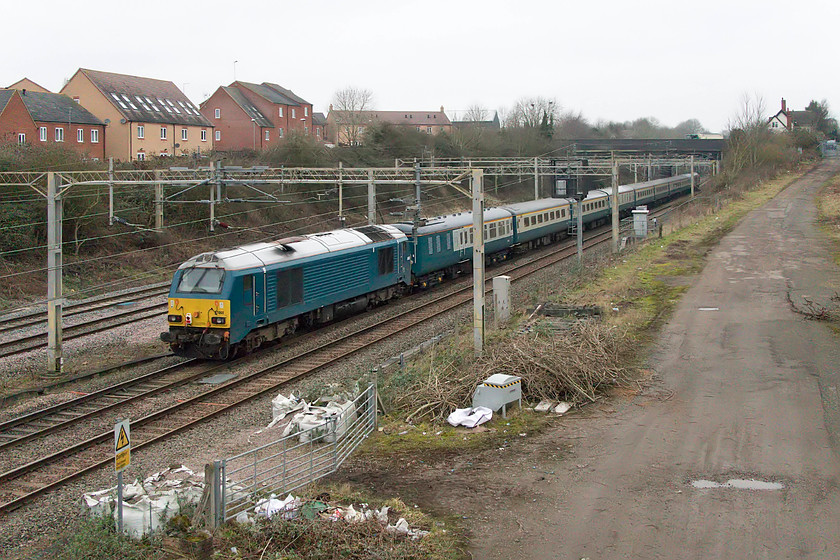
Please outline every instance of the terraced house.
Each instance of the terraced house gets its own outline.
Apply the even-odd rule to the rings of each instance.
[[[312,104],[291,91],[277,84],[266,82],[260,84],[237,81],[228,86],[219,87],[212,96],[201,104],[201,112],[215,127],[215,148],[221,151],[233,151],[247,149],[261,150],[280,143],[291,133],[296,132],[314,135]]]
[[[61,91],[81,104],[105,123],[107,139],[105,156],[125,161],[142,160],[152,156],[188,155],[212,150],[214,145],[213,125],[200,113],[198,109],[173,82],[155,79],[84,69],[79,69]]]

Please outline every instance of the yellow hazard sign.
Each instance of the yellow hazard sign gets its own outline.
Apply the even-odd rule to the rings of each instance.
[[[115,454],[115,469],[118,473],[130,465],[130,450],[131,446],[130,433],[130,420],[124,420],[115,424],[114,428],[115,444],[114,448]]]

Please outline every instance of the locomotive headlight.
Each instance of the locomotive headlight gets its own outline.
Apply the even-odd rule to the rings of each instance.
[[[211,323],[217,325],[221,325],[225,324],[226,320],[226,318],[222,316],[215,316],[211,318]]]
[[[179,315],[175,315],[171,314],[169,315],[168,316],[168,321],[171,322],[181,322],[183,316]]]

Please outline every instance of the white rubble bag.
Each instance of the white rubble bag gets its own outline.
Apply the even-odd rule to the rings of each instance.
[[[470,408],[457,409],[448,416],[447,421],[451,426],[463,426],[469,428],[473,428],[486,422],[492,419],[493,411],[486,407],[476,407]]]
[[[356,416],[355,404],[351,400],[340,399],[345,402],[331,401],[324,406],[314,406],[306,404],[301,412],[295,414],[283,432],[283,436],[299,433],[298,440],[304,443],[314,440],[325,443],[332,443],[336,441],[336,437],[341,437],[346,431],[348,427],[354,420]],[[335,434],[330,434],[329,417],[335,417]]]

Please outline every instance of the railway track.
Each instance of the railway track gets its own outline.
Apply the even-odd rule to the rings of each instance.
[[[472,298],[472,283],[465,279],[453,282],[454,290],[404,310],[398,314],[326,343],[315,349],[301,352],[278,363],[232,380],[151,414],[132,421],[132,450],[136,451],[177,434],[255,399],[360,351],[470,302]],[[12,511],[40,495],[82,475],[113,462],[113,432],[108,431],[41,458],[19,466],[0,474],[0,512]],[[519,262],[496,267],[494,272],[510,275],[516,282],[546,267],[577,255],[575,245],[567,243],[554,251]],[[18,438],[12,437],[7,445],[0,444],[0,450],[66,427],[62,422],[43,420],[51,414],[47,411],[45,416],[33,419],[44,424],[41,433],[22,431]],[[115,401],[97,411],[90,411],[90,416],[141,398],[144,393],[135,389],[136,396],[122,397],[130,392],[116,393],[104,398]],[[611,241],[611,232],[607,230],[593,234],[584,241],[584,250]],[[169,389],[151,382],[148,395]],[[69,422],[74,413],[64,413]]]

